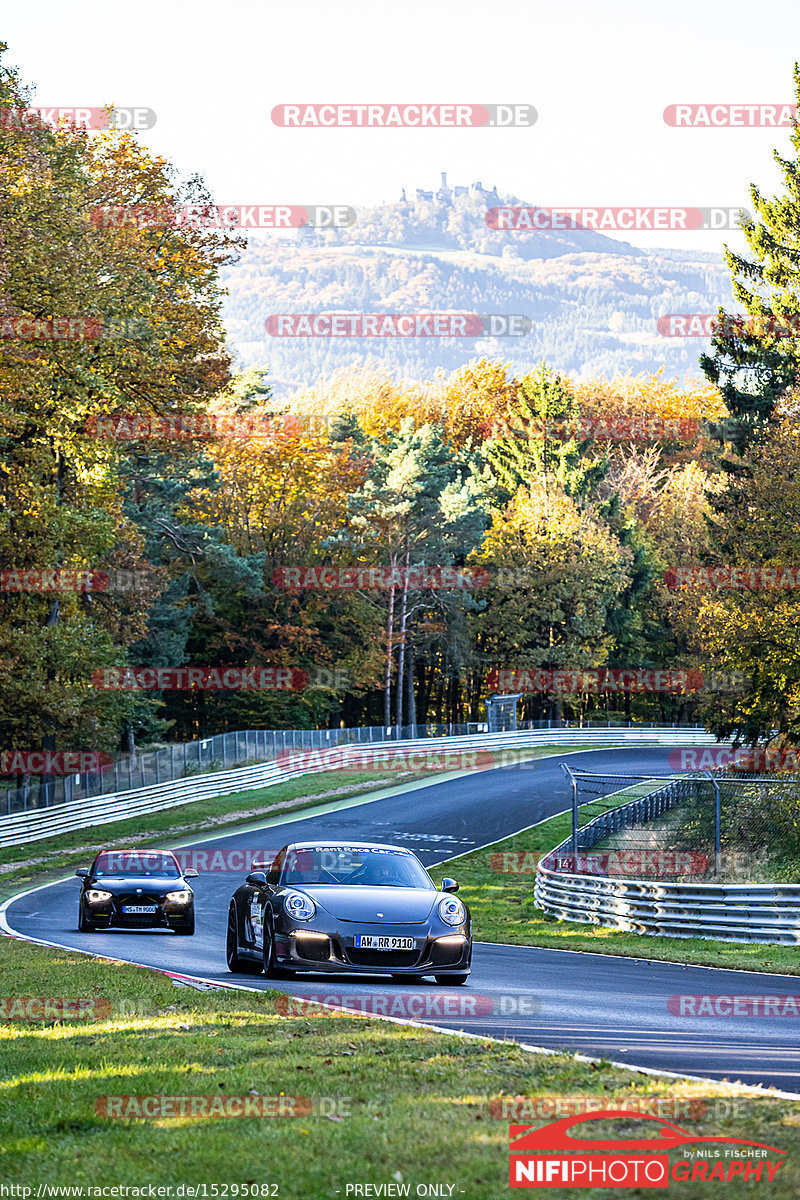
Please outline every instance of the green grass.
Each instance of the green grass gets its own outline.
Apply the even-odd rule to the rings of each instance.
[[[157,813],[111,822],[21,846],[0,848],[0,902],[28,887],[53,881],[78,867],[88,865],[99,847],[106,845],[175,846],[201,840],[204,834],[223,833],[250,826],[261,820],[289,816],[298,811],[370,793],[385,788],[402,787],[414,782],[433,778],[437,773],[429,770],[376,772],[327,771],[263,788],[191,802]],[[558,752],[558,747],[538,747],[524,751],[524,758],[537,758]],[[592,747],[569,747],[568,753]]]
[[[345,1197],[347,1184],[410,1184],[447,1184],[468,1200],[500,1200],[508,1196],[508,1122],[494,1118],[490,1102],[501,1096],[582,1097],[604,1106],[663,1098],[728,1097],[724,1110],[676,1121],[697,1135],[723,1134],[772,1144],[787,1152],[787,1164],[763,1195],[788,1200],[800,1191],[800,1105],[770,1096],[736,1096],[730,1087],[652,1078],[606,1064],[581,1064],[567,1055],[535,1055],[509,1044],[463,1039],[360,1017],[284,1018],[276,1008],[276,994],[178,989],[156,972],[4,939],[0,940],[4,996],[101,997],[111,1005],[110,1015],[98,1020],[0,1024],[0,1182],[85,1186],[275,1183],[283,1200]],[[313,1110],[304,1117],[223,1119],[113,1119],[97,1114],[94,1101],[102,1095],[246,1096],[256,1092],[263,1096],[305,1096]],[[632,1116],[614,1128],[614,1137],[652,1136]],[[701,1193],[696,1183],[670,1183],[671,1194],[686,1200]],[[714,1182],[702,1186],[702,1196],[714,1200],[730,1196],[726,1184]],[[559,1189],[558,1197],[583,1197],[586,1191]],[[594,1189],[596,1200],[612,1200],[612,1190]],[[757,1186],[739,1184],[737,1194],[754,1194]]]
[[[533,897],[535,864],[533,856],[548,852],[571,834],[571,814],[566,812],[492,846],[455,858],[430,873],[438,883],[445,874],[456,878],[460,885],[459,895],[471,909],[475,940],[584,952],[613,954],[644,960],[665,960],[674,962],[796,975],[800,974],[800,957],[796,946],[742,944],[713,939],[661,937],[614,930],[603,926],[558,920],[535,906]],[[508,873],[492,868],[492,855],[504,852],[530,853],[533,857],[524,864],[530,873]],[[599,810],[620,804],[661,784],[642,784],[611,800],[602,800],[582,810],[582,824]]]

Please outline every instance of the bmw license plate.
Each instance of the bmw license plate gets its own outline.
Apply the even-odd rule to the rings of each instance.
[[[355,948],[390,951],[399,950],[412,950],[416,948],[415,939],[408,937],[376,936],[371,935],[356,935],[354,939]]]
[[[155,914],[158,910],[156,905],[123,905],[122,910],[124,914]]]

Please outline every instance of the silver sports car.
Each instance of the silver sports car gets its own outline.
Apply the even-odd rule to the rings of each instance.
[[[390,974],[398,978],[433,976],[439,984],[463,984],[469,976],[472,946],[470,914],[466,906],[453,894],[459,888],[454,880],[444,878],[440,892],[417,857],[409,850],[396,846],[368,843],[310,841],[287,844],[270,863],[256,864],[230,900],[226,952],[228,967],[232,972],[263,973],[274,978],[302,971],[365,974]]]

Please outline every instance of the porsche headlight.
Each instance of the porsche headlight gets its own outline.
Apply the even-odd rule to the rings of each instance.
[[[448,925],[455,926],[462,924],[466,919],[466,909],[462,902],[457,898],[453,896],[447,896],[440,901],[439,906],[439,914],[442,920]]]
[[[180,890],[166,893],[166,900],[175,903],[189,903],[193,897],[193,893],[189,889],[185,890]]]
[[[89,889],[86,893],[86,900],[90,903],[102,903],[112,899],[112,893],[104,890]]]
[[[284,910],[293,918],[305,921],[310,920],[315,914],[316,908],[312,900],[303,894],[295,892],[291,892],[284,899]]]

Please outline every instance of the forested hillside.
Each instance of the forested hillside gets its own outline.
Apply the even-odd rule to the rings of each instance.
[[[339,367],[361,363],[368,356],[400,377],[425,378],[441,367],[450,371],[478,356],[503,357],[521,374],[544,358],[558,370],[578,377],[668,369],[670,373],[698,375],[698,338],[668,338],[656,331],[659,317],[669,313],[715,313],[720,305],[731,308],[730,277],[719,257],[692,249],[690,232],[685,250],[647,253],[622,241],[584,229],[524,233],[487,228],[486,216],[492,196],[465,196],[453,200],[451,207],[428,201],[396,203],[358,212],[353,227],[253,242],[241,260],[222,274],[227,290],[224,317],[233,347],[245,366],[267,361],[278,396]],[[365,313],[439,311],[522,314],[531,320],[530,333],[522,337],[434,338],[282,338],[265,334],[265,320],[272,314],[334,311]]]

